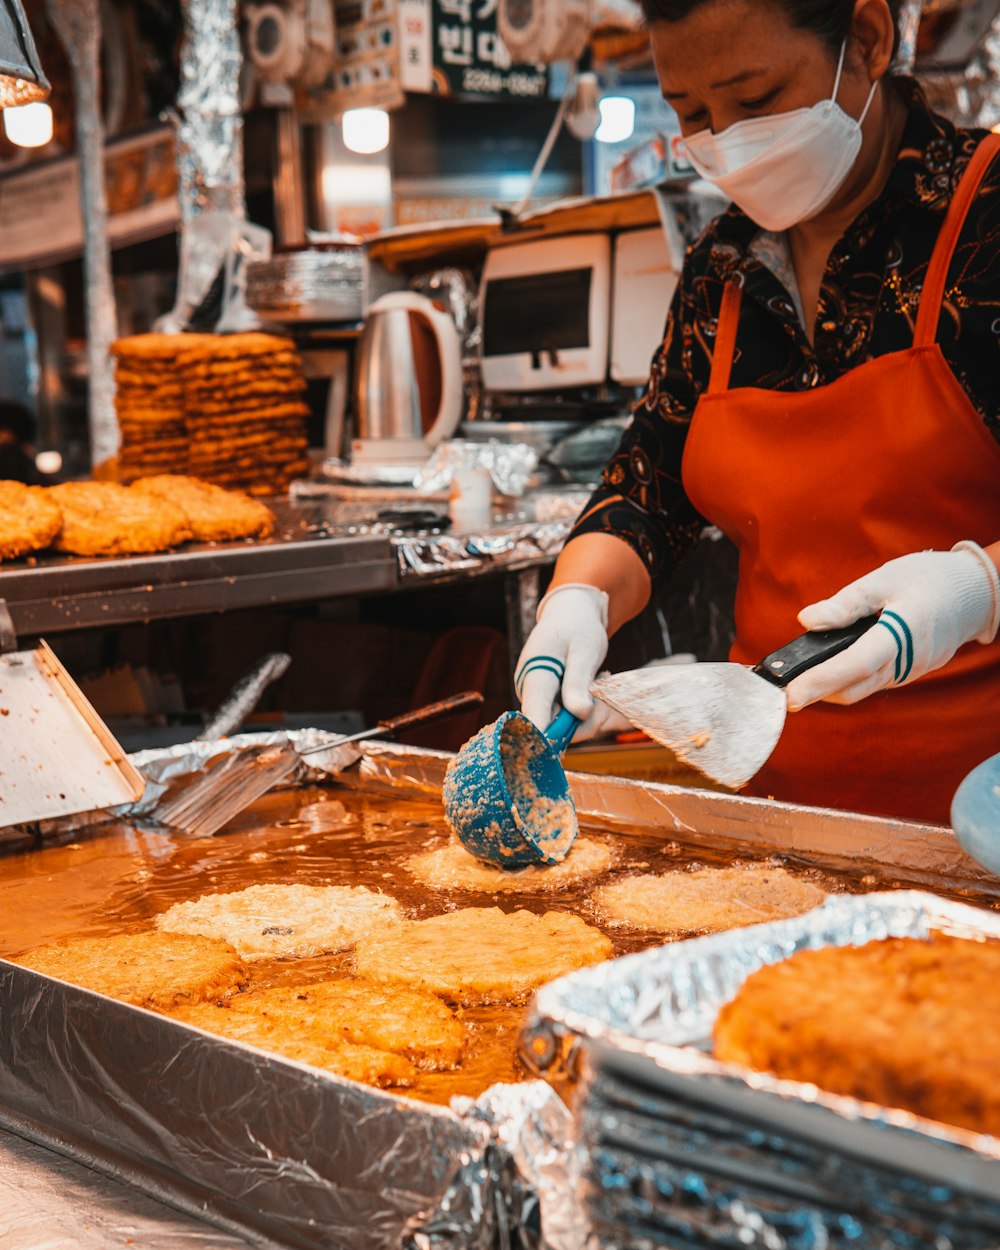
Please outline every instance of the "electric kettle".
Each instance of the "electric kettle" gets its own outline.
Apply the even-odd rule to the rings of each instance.
[[[462,352],[459,334],[452,317],[429,299],[410,290],[386,294],[372,304],[366,314],[356,354],[354,376],[355,437],[352,441],[352,461],[356,464],[422,464],[436,445],[455,433],[463,414]]]

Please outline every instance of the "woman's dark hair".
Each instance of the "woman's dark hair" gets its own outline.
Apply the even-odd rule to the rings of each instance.
[[[784,11],[793,25],[812,32],[824,41],[836,56],[849,32],[856,0],[771,0]],[[647,25],[657,22],[670,22],[680,20],[714,0],[639,0]],[[898,48],[900,38],[899,19],[902,0],[888,0],[896,28],[894,53]]]

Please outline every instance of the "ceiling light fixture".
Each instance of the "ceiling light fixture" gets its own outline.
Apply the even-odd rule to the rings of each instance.
[[[50,142],[53,136],[53,112],[48,102],[36,101],[23,105],[9,107],[3,110],[3,121],[5,134],[12,143],[23,148],[40,148]]]
[[[344,112],[342,119],[343,141],[346,149],[359,154],[374,154],[387,148],[390,133],[389,116],[385,110],[370,108],[360,108]]]
[[[634,134],[636,108],[634,100],[625,96],[605,96],[599,102],[600,122],[594,137],[597,141],[610,144],[624,142]]]

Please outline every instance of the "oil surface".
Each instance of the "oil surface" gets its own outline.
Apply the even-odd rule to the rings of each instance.
[[[733,863],[653,835],[646,837],[591,833],[613,849],[613,865],[601,878],[550,891],[514,895],[433,890],[414,881],[404,865],[407,856],[442,843],[447,837],[440,803],[315,787],[274,792],[265,796],[213,838],[183,839],[119,822],[83,831],[68,839],[0,854],[0,956],[14,956],[51,941],[149,929],[155,916],[179,901],[240,890],[254,884],[364,885],[395,896],[411,918],[423,918],[460,907],[499,906],[504,910],[568,911],[606,931],[618,956],[661,944],[664,937],[604,926],[588,900],[596,885],[636,872],[661,872],[696,864]],[[525,1079],[515,1047],[525,1008],[520,1004],[459,1010],[470,1031],[470,1042],[462,1068],[450,1074],[422,1074],[415,1088],[393,1092],[445,1104],[453,1095],[477,1096],[494,1082]],[[253,987],[307,983],[352,970],[349,953],[312,959],[263,961],[252,964]],[[886,888],[885,883],[839,877],[812,867],[785,866],[831,891]]]

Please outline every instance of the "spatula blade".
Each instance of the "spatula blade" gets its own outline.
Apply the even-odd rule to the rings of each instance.
[[[657,668],[600,676],[590,688],[593,695],[624,715],[628,720],[703,774],[733,789],[740,789],[757,773],[775,748],[784,724],[787,707],[785,692],[737,663],[700,663],[682,666]]]

